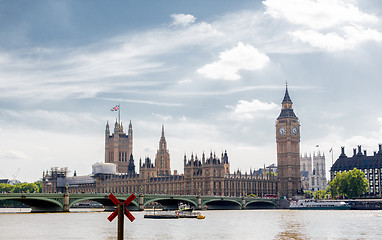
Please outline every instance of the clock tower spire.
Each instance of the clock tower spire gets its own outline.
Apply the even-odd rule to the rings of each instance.
[[[286,196],[289,198],[296,194],[301,189],[300,168],[300,126],[299,121],[292,108],[293,103],[290,98],[287,84],[286,87],[284,98],[282,102],[282,108],[280,114],[277,119],[276,126],[277,159],[278,171],[278,188],[280,196]]]

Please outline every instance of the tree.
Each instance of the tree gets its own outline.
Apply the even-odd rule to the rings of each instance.
[[[14,186],[6,183],[0,183],[0,193],[4,193],[13,192],[14,188]]]
[[[15,186],[15,187],[13,191],[15,193],[22,193],[22,192],[26,193],[30,193],[37,192],[39,191],[39,187],[34,183],[20,183],[13,186]]]
[[[317,190],[319,191],[315,191],[313,194],[314,198],[317,199],[325,199],[327,196],[327,191],[325,190]]]
[[[348,192],[344,193],[349,197],[358,197],[366,193],[369,186],[368,180],[365,178],[365,174],[360,170],[359,170],[355,168],[354,169],[348,172],[349,173],[348,182]]]
[[[20,183],[13,185],[4,183],[0,183],[0,193],[23,193],[23,192],[25,193],[30,192],[28,193],[41,192],[41,182],[37,182],[35,183]]]
[[[38,189],[36,191],[37,193],[41,193],[42,191],[42,181],[40,180],[41,181],[37,181],[33,184],[37,184],[36,185]]]
[[[369,186],[367,179],[365,177],[363,172],[355,168],[352,170],[347,172],[337,173],[336,177],[333,180],[329,185],[332,197],[341,196],[343,195],[350,198],[358,197],[366,193]]]
[[[312,191],[308,190],[305,190],[304,192],[305,198],[312,198],[313,195]]]

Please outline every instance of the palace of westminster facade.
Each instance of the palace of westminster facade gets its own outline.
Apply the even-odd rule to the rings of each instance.
[[[287,88],[286,88],[281,111],[276,123],[277,161],[277,172],[271,168],[243,173],[238,170],[234,173],[230,173],[230,165],[227,152],[222,153],[220,157],[212,153],[199,156],[193,154],[189,157],[184,156],[184,174],[178,174],[176,170],[172,175],[170,167],[170,156],[163,126],[158,148],[154,162],[148,157],[139,160],[139,173],[137,173],[133,154],[133,131],[131,121],[126,134],[121,123],[117,122],[114,125],[114,133],[111,133],[109,124],[107,123],[105,133],[105,163],[98,163],[98,167],[93,164],[93,175],[67,177],[67,169],[54,168],[43,173],[43,186],[42,191],[47,193],[56,192],[64,192],[75,193],[79,192],[96,193],[130,193],[153,194],[188,195],[240,196],[256,195],[262,197],[268,194],[291,197],[301,190],[300,167],[300,126],[299,121],[293,111],[292,104]]]

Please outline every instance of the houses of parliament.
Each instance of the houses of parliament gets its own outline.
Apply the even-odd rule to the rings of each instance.
[[[163,124],[158,149],[154,161],[148,157],[139,160],[139,171],[135,170],[137,162],[133,155],[133,128],[131,122],[126,133],[122,124],[116,120],[112,134],[108,123],[106,124],[105,137],[105,163],[97,163],[92,166],[92,174],[85,176],[69,176],[66,168],[54,168],[43,173],[43,193],[61,192],[78,193],[84,192],[97,193],[124,193],[153,194],[186,195],[240,196],[253,196],[262,197],[268,194],[291,197],[301,189],[300,170],[300,127],[298,119],[293,111],[292,104],[287,88],[286,88],[281,111],[276,124],[277,160],[277,169],[268,167],[257,171],[252,171],[244,173],[238,170],[232,173],[230,169],[230,163],[227,151],[222,152],[220,156],[213,153],[196,155],[184,156],[183,162],[184,170],[182,174],[176,171],[172,172],[170,166],[170,156],[165,135],[165,130]]]

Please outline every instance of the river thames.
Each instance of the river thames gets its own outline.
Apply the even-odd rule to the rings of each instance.
[[[326,211],[316,210],[231,210],[227,211],[205,211],[201,213],[207,217],[203,220],[191,219],[145,219],[142,212],[132,212],[137,219],[132,223],[125,219],[125,239],[157,239],[161,240],[174,239],[241,239],[357,239],[382,239],[382,211],[341,210],[330,210]],[[28,213],[19,211],[28,211],[28,209],[0,209],[0,239],[9,240],[81,239],[102,240],[116,239],[117,231],[117,219],[110,223],[107,219],[111,212],[102,212],[90,211],[63,213]]]

